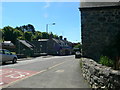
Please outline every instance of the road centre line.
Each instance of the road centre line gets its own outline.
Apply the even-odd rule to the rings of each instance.
[[[7,87],[16,83],[23,80],[31,77],[41,73],[45,72],[54,68],[61,65],[67,61],[65,61],[60,63],[59,63],[52,66],[46,69],[40,71],[30,76],[28,76],[19,80],[14,81],[6,85],[0,86],[0,89],[2,87],[3,88],[7,88]]]
[[[64,60],[64,62],[54,65],[48,68],[49,69],[51,69],[60,65],[66,62]]]

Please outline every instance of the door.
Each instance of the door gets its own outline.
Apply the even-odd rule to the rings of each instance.
[[[14,59],[13,58],[10,51],[6,50],[4,50],[4,54],[6,54],[4,56],[6,57],[4,57],[6,61],[10,60]]]
[[[0,50],[0,65],[2,63],[3,57],[3,50]]]

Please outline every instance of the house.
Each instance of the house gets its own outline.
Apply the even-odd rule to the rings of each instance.
[[[51,34],[49,39],[40,39],[37,41],[31,41],[31,43],[35,45],[37,49],[38,53],[46,53],[50,55],[68,55],[72,53],[72,43],[67,41],[66,38],[64,41],[61,36],[60,39],[58,39],[52,38]]]
[[[28,41],[24,40],[19,40],[15,43],[17,43],[16,46],[16,53],[20,55],[33,56],[34,56],[34,55],[37,51],[35,45],[34,45]]]
[[[48,39],[40,39],[37,41],[31,41],[31,43],[35,45],[36,48],[38,53],[47,53],[47,43]]]
[[[69,42],[65,40],[62,39],[62,36],[60,36],[60,39],[50,38],[48,41],[47,46],[48,46],[47,50],[48,54],[55,55],[68,55],[72,53],[72,47],[71,47]]]
[[[5,42],[0,42],[0,48],[9,50],[13,52],[14,52],[16,47],[15,46],[11,41],[3,41]]]
[[[83,56],[91,58],[97,61],[98,61],[100,57],[103,53],[105,46],[107,46],[117,34],[119,31],[120,33],[120,2],[91,2],[87,2],[87,0],[85,2],[81,2],[80,8],[79,9],[81,13],[81,31],[82,47],[82,54]]]

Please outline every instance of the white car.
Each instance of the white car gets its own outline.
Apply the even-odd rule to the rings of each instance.
[[[0,49],[0,63],[4,63],[8,61],[12,61],[12,63],[16,63],[17,61],[17,56],[14,54],[13,54],[9,51],[5,49]]]
[[[76,51],[75,56],[75,58],[81,58],[81,54],[80,51]]]

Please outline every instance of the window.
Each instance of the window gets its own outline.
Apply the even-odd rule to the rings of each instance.
[[[39,46],[42,47],[42,45]]]
[[[3,52],[4,51],[0,50],[0,54],[3,54]]]
[[[5,49],[5,54],[10,55],[10,52],[6,50]]]

